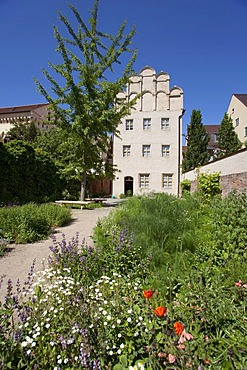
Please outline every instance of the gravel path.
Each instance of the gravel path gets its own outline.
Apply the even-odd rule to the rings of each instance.
[[[30,244],[17,244],[11,245],[10,251],[0,258],[0,277],[5,274],[5,277],[0,290],[0,301],[3,301],[6,291],[6,287],[8,279],[11,279],[15,287],[17,280],[19,279],[22,285],[27,279],[27,277],[34,259],[36,259],[35,268],[36,271],[41,270],[43,267],[42,261],[50,255],[50,251],[49,247],[53,244],[50,238],[49,239]],[[62,234],[65,234],[67,240],[69,240],[79,232],[81,241],[84,237],[88,245],[92,245],[92,241],[91,237],[93,229],[99,219],[101,219],[108,215],[111,210],[118,204],[118,200],[108,200],[106,203],[107,207],[98,208],[91,210],[82,210],[76,209],[72,210],[72,214],[73,220],[69,225],[55,229],[56,240],[60,241],[62,238]]]

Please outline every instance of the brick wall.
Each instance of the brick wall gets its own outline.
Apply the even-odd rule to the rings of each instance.
[[[227,195],[230,191],[235,191],[238,193],[242,192],[247,189],[247,147],[236,152],[224,157],[208,163],[200,168],[199,170],[196,169],[182,174],[182,180],[187,179],[191,181],[191,192],[195,191],[197,186],[196,178],[198,174],[198,172],[203,173],[209,173],[220,172],[220,182],[222,190],[222,195]]]
[[[245,173],[225,175],[220,177],[220,183],[222,191],[222,195],[225,196],[230,193],[230,192],[235,191],[238,193],[240,193],[247,190],[247,172],[245,172]],[[197,187],[197,181],[195,180],[191,182],[191,192],[195,191]]]

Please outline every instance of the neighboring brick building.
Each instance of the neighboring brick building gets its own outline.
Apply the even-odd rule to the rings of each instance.
[[[176,86],[170,89],[170,77],[167,73],[163,72],[156,74],[155,70],[147,66],[141,70],[139,75],[133,76],[125,92],[118,94],[118,99],[129,100],[134,98],[137,94],[142,93],[130,115],[124,118],[118,128],[120,132],[120,138],[114,136],[113,149],[113,163],[117,166],[120,171],[113,182],[113,195],[117,196],[130,190],[134,194],[142,194],[152,192],[165,192],[176,195],[178,194],[178,187],[180,179],[180,170],[182,154],[181,145],[181,134],[183,107],[183,92],[181,88]]]
[[[51,126],[47,124],[47,120],[49,120],[49,114],[50,114],[48,109],[49,105],[47,102],[42,104],[37,104],[20,106],[16,106],[0,108],[0,137],[4,138],[6,134],[14,124],[20,122],[24,122],[28,123],[31,122],[35,122],[38,128],[42,130],[46,130]]]

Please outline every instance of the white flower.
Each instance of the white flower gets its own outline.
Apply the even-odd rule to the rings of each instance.
[[[78,360],[78,356],[75,356],[74,359],[76,362]]]
[[[50,326],[50,324],[48,323],[44,326],[48,329]]]
[[[114,329],[116,327],[113,323],[112,328]]]
[[[28,344],[29,343],[25,341],[21,343],[22,348],[23,347],[26,347]]]
[[[36,346],[36,342],[32,342],[31,346],[34,347]]]
[[[66,357],[64,360],[64,364],[67,364],[68,363],[68,359]]]
[[[130,315],[132,313],[132,309],[130,309],[127,311]]]
[[[120,324],[121,322],[121,320],[119,318],[117,321],[117,324]]]
[[[28,356],[31,352],[31,351],[30,348],[26,353]]]
[[[107,326],[108,323],[106,322],[104,322],[104,326]]]
[[[99,311],[103,311],[103,308],[101,307],[99,307]]]
[[[141,321],[144,319],[140,316],[139,319]]]
[[[121,354],[121,350],[119,348],[117,351],[118,354]]]
[[[122,349],[124,348],[124,344],[122,343],[120,346],[121,350]]]
[[[109,315],[107,315],[107,320],[111,320],[111,316]]]
[[[109,354],[111,357],[113,355],[113,351],[110,351]]]
[[[59,365],[60,364],[62,363],[62,359],[60,359],[57,361]]]
[[[120,332],[118,335],[118,338],[121,338],[122,336],[122,334]]]
[[[107,312],[105,310],[101,313],[103,313],[103,315],[107,315]]]
[[[127,319],[127,323],[128,321],[130,323],[132,320],[129,316]]]

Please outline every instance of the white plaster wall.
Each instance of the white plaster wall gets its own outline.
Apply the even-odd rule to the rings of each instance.
[[[245,127],[247,127],[247,107],[241,102],[233,95],[230,102],[227,112],[228,114],[232,119],[234,128],[238,136],[240,141],[243,143],[247,140],[247,136],[245,136]],[[235,123],[237,118],[239,118],[239,124],[237,127]]]
[[[243,173],[247,172],[247,149],[242,149],[234,155],[230,155],[227,157],[213,161],[199,168],[200,173],[207,173],[220,172],[221,177],[222,176],[239,173]],[[188,172],[187,172],[182,175],[182,180],[187,179],[191,181],[195,180],[197,176],[197,170],[193,170]]]
[[[121,139],[114,137],[113,148],[113,163],[116,164],[119,170],[113,183],[113,195],[118,196],[124,192],[124,177],[129,176],[134,178],[133,187],[133,193],[138,194],[155,191],[156,192],[165,192],[176,195],[178,186],[178,140],[181,133],[178,133],[178,120],[183,107],[183,94],[181,89],[177,88],[173,93],[173,110],[169,109],[169,76],[165,74],[162,76],[158,75],[158,79],[165,80],[163,88],[168,90],[168,95],[164,91],[157,94],[157,83],[154,70],[146,68],[141,71],[143,86],[140,85],[140,89],[144,86],[149,86],[150,92],[145,94],[140,100],[137,105],[139,109],[132,112],[129,116],[124,118],[119,126],[120,134]],[[139,188],[139,174],[149,174],[150,181],[150,185],[148,189],[143,189]],[[162,188],[162,174],[173,174],[173,186],[170,188]],[[142,157],[142,145],[151,145],[151,157]],[[170,158],[162,157],[161,145],[170,145]],[[169,118],[170,124],[169,129],[161,130],[161,118]],[[151,118],[151,128],[148,130],[143,130],[143,118]],[[129,157],[123,157],[123,145],[131,145],[131,153]],[[125,130],[125,123],[126,119],[133,119],[134,126],[133,130]],[[163,101],[157,102],[157,95],[164,96]],[[180,150],[180,159],[182,158]]]

